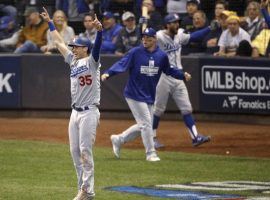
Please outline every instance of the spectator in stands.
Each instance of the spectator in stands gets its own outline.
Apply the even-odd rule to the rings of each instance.
[[[40,47],[45,45],[47,43],[46,32],[47,34],[48,24],[42,20],[37,9],[33,7],[29,7],[25,10],[24,15],[26,19],[26,25],[22,30],[20,33],[18,41],[16,47],[17,45],[16,51],[15,49],[14,53],[38,52],[41,53]]]
[[[17,16],[17,11],[16,7],[15,7],[12,5],[8,5],[0,4],[0,16],[10,16],[14,18],[15,20]]]
[[[199,0],[188,0],[186,4],[187,14],[187,16],[183,17],[181,23],[181,28],[183,28],[184,29],[186,33],[190,33],[190,29],[191,30],[194,28],[193,23],[193,16],[195,12],[199,10],[199,6],[200,2]]]
[[[252,2],[249,2],[247,7],[246,10],[246,15],[243,19],[241,25],[241,27],[249,33],[251,37],[251,40],[255,39],[255,38],[260,32],[264,27],[264,21],[260,13],[260,5],[259,3],[255,1],[250,1]]]
[[[67,18],[65,14],[62,10],[58,10],[54,12],[53,17],[52,19],[57,31],[58,31],[61,36],[66,44],[68,44],[75,36],[75,34],[73,28],[67,25]],[[50,30],[47,30],[47,44],[41,47],[41,51],[47,54],[55,53],[59,53],[58,52],[57,48],[52,39],[50,34]]]
[[[110,11],[113,13],[114,13],[114,15],[118,17],[122,15],[124,11],[133,11],[133,10],[135,6],[135,1],[133,0],[107,0],[106,5],[106,7],[102,9],[105,9],[105,11],[109,10]]]
[[[4,16],[0,18],[0,52],[12,52],[15,50],[15,46],[18,40],[19,29],[14,18],[10,16]]]
[[[94,14],[89,14],[91,13],[87,14],[86,14],[84,18],[83,24],[85,28],[85,32],[79,34],[80,37],[84,37],[88,38],[91,42],[91,44],[95,44],[94,43],[96,36],[97,32],[93,25],[94,18]]]
[[[206,15],[203,11],[199,10],[195,12],[193,16],[193,27],[195,28],[190,29],[190,31],[188,32],[192,33],[199,30],[206,28],[208,26],[207,21]],[[199,41],[190,42],[186,45],[183,45],[182,48],[182,55],[185,55],[197,53],[203,53],[205,52],[205,48],[202,44],[201,40],[197,40]]]
[[[246,40],[241,40],[243,41],[240,41],[239,45],[236,51],[236,56],[244,56],[248,57],[252,56],[252,47],[250,41]]]
[[[219,51],[214,54],[214,55],[219,56],[224,56],[231,57],[236,55],[237,53],[237,49],[238,49],[240,42],[244,40],[248,41],[249,44],[250,42],[250,35],[244,30],[240,27],[240,21],[239,17],[235,15],[232,15],[228,17],[226,21],[228,26],[227,30],[223,31],[220,38],[218,43],[219,47]],[[244,42],[243,45],[246,45],[246,42]],[[238,54],[242,54],[241,52],[239,53],[238,51]],[[240,49],[242,49],[241,46]]]
[[[222,11],[228,10],[228,6],[229,6],[227,1],[225,0],[217,0],[215,3],[215,12],[214,10],[215,14],[215,18],[212,20],[214,20],[218,21],[220,17],[220,15],[224,12]]]
[[[114,54],[116,49],[116,41],[120,31],[122,28],[122,26],[120,24],[116,23],[116,21],[112,12],[107,11],[103,13],[103,18],[102,22],[103,26],[103,31],[102,35],[103,39],[101,49],[101,53],[104,54]]]
[[[226,30],[227,26],[226,21],[229,15],[236,15],[236,13],[224,9],[227,8],[227,3],[222,3],[225,1],[221,0],[219,1],[217,1],[215,9],[215,20],[214,18],[211,22],[211,24],[216,23],[218,23],[218,28],[213,30],[209,33],[206,36],[202,42],[202,44],[205,48],[206,49],[205,52],[207,54],[213,54],[219,50],[218,42],[221,35],[224,30]],[[219,12],[222,11],[221,13]]]
[[[136,25],[135,15],[132,13],[128,11],[122,15],[122,19],[124,27],[123,27],[118,36],[116,43],[116,49],[115,54],[121,56],[125,54],[127,52],[132,48],[139,45],[141,42],[141,32],[139,27],[137,26]]]
[[[85,0],[56,0],[56,4],[55,6],[57,10],[63,10],[68,18],[69,21],[82,21],[85,15],[85,14],[89,13],[90,9],[89,8],[89,2]]]
[[[15,4],[12,5],[16,5],[17,13],[17,20],[16,20],[19,24],[23,25],[24,23],[24,17],[23,15],[25,10],[29,7],[34,7],[39,11],[41,11],[43,7],[47,7],[46,8],[50,15],[53,15],[53,13],[55,10],[55,0],[19,0],[14,0]]]
[[[266,23],[268,27],[269,29],[270,27],[270,17],[268,11],[269,13],[270,3],[269,1],[261,0],[261,6],[260,4],[261,8],[261,11],[264,17]]]
[[[144,6],[148,8],[148,13],[149,17],[150,18],[146,19],[147,23],[147,26],[152,28],[157,31],[163,29],[163,18],[161,14],[157,11],[154,5],[152,0],[143,0],[142,6]],[[140,17],[140,24],[144,23],[145,18],[144,20],[143,16],[141,19]]]
[[[153,0],[154,6],[156,11],[160,13],[162,17],[165,17],[166,13],[167,15],[166,8],[167,0]]]
[[[152,0],[155,10],[161,14],[162,18],[166,15],[167,10],[166,9],[167,0]],[[136,19],[139,19],[141,17],[142,9],[141,10],[142,6],[144,0],[133,0],[136,2],[135,5],[135,13]]]
[[[268,29],[263,29],[255,38],[252,42],[252,49],[253,47],[252,53],[252,57],[262,57],[260,56],[270,57],[270,29],[269,31],[270,25],[270,17],[268,11],[269,6],[269,2],[267,1],[262,0],[260,5],[262,13],[265,19],[265,21],[268,27]]]
[[[16,23],[13,17],[9,16],[4,16],[0,18],[0,40],[11,37],[16,30],[17,28]]]
[[[180,18],[182,18],[187,15],[187,11],[186,7],[187,3],[187,0],[168,0],[167,3],[167,13],[170,14],[175,14],[175,13],[179,15]]]
[[[252,53],[252,57],[265,57],[263,56],[269,57],[267,50],[269,46],[270,36],[270,29],[263,29],[255,38],[252,42],[252,49],[253,47]]]

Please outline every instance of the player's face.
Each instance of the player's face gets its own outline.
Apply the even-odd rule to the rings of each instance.
[[[87,49],[88,49],[87,47],[73,46],[72,49],[72,51],[76,60],[89,56],[87,54]]]
[[[179,22],[177,21],[169,23],[168,22],[167,27],[168,30],[171,34],[176,35],[177,34],[179,27]]]
[[[93,18],[90,16],[85,16],[84,21],[84,26],[87,30],[91,30],[93,27]]]
[[[155,47],[156,45],[156,37],[152,37],[145,35],[142,37],[142,42],[144,47],[149,50]]]

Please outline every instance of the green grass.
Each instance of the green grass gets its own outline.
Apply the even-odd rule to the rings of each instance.
[[[113,192],[103,189],[112,186],[121,186],[125,185],[140,186],[152,186],[158,184],[165,184],[188,183],[198,181],[224,181],[228,180],[265,181],[270,181],[270,159],[262,159],[207,155],[181,153],[179,152],[159,152],[162,161],[158,163],[150,163],[145,161],[144,149],[132,150],[123,149],[121,153],[122,158],[118,160],[113,157],[110,148],[96,148],[94,152],[95,154],[95,189],[97,200],[149,200],[153,199],[158,200],[159,198]],[[15,141],[0,141],[0,200],[30,200],[34,199],[43,200],[55,200],[72,199],[75,195],[77,190],[75,173],[69,152],[69,146],[65,144],[60,144],[29,141]],[[262,194],[249,192],[237,192],[236,194],[252,196],[262,196]]]

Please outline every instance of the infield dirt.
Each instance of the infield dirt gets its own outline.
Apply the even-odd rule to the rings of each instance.
[[[191,140],[183,122],[179,121],[161,121],[158,131],[158,135],[160,142],[166,146],[159,151],[177,151],[197,153],[205,153],[221,155],[234,156],[259,157],[270,158],[270,125],[257,125],[230,123],[201,122],[197,122],[197,127],[200,133],[211,136],[212,138],[211,142],[202,145],[202,146],[194,148],[191,144]],[[69,119],[35,118],[0,118],[0,139],[11,139],[34,140],[68,143],[68,134],[67,132]],[[102,119],[100,122],[97,133],[96,146],[111,146],[110,135],[120,133],[135,122],[132,120],[112,120]],[[143,148],[143,147],[140,137],[134,141],[123,146],[126,148]],[[228,154],[225,152],[231,152]]]

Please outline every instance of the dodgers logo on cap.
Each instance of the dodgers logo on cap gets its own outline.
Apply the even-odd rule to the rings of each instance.
[[[171,23],[177,21],[181,20],[180,19],[180,17],[176,14],[167,14],[169,15],[165,16],[164,20],[165,24]]]
[[[87,48],[91,49],[92,45],[89,39],[85,37],[76,37],[67,45],[71,47],[75,46],[84,47],[89,47]]]
[[[152,28],[147,28],[143,31],[142,35],[146,35],[150,37],[154,37],[156,35],[156,31]]]

